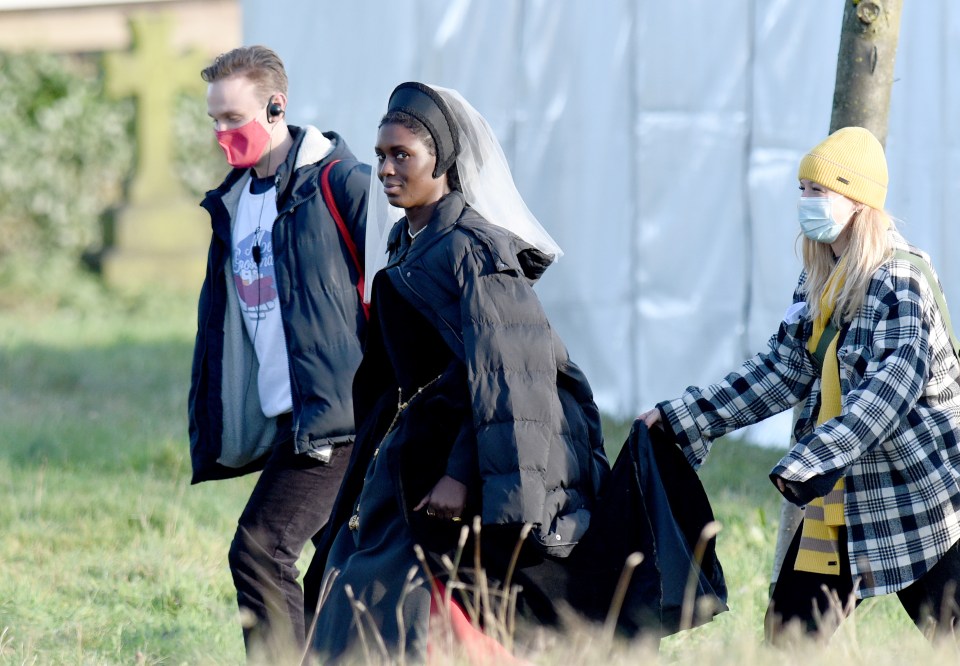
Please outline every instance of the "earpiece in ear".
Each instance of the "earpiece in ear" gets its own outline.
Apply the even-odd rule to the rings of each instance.
[[[272,117],[276,117],[281,115],[285,112],[283,108],[278,102],[271,101],[267,108],[268,115]]]

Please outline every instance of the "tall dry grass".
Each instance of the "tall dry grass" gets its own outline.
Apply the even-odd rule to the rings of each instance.
[[[190,486],[184,408],[195,324],[195,296],[157,292],[145,298],[119,297],[88,284],[66,287],[44,286],[44,294],[67,293],[68,297],[30,299],[25,291],[15,307],[0,311],[0,543],[0,664],[243,664],[245,655],[226,554],[236,521],[253,485],[249,478]],[[522,657],[536,664],[691,664],[841,663],[871,666],[906,663],[953,663],[959,660],[954,646],[932,646],[919,635],[893,598],[866,601],[827,644],[799,640],[787,650],[773,650],[762,645],[762,622],[768,589],[778,498],[765,476],[779,452],[732,441],[718,444],[701,473],[722,529],[717,550],[726,572],[730,610],[706,625],[664,639],[658,650],[643,641],[624,644],[601,626],[573,622],[561,632],[539,631],[523,645]],[[630,424],[608,420],[605,429],[612,459]],[[437,663],[463,663],[463,656],[453,651]],[[301,571],[313,552],[308,547],[301,562]],[[509,627],[509,611],[499,619]]]

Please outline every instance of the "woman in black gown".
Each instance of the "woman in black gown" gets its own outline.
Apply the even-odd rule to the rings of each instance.
[[[328,664],[359,648],[360,636],[368,648],[415,661],[425,659],[431,604],[430,577],[447,584],[452,574],[442,560],[455,557],[462,528],[479,516],[481,561],[493,586],[502,582],[518,541],[524,539],[511,583],[519,583],[518,613],[537,622],[554,622],[562,577],[555,575],[589,525],[591,510],[609,466],[603,451],[598,412],[588,384],[551,327],[532,288],[560,250],[522,203],[495,137],[483,118],[457,92],[408,82],[394,89],[377,136],[379,193],[406,215],[391,228],[376,217],[375,201],[368,224],[368,275],[373,275],[370,326],[364,357],[353,386],[358,436],[349,470],[312,568],[323,567],[323,593],[316,620],[314,649]],[[472,535],[456,578],[473,582]],[[425,550],[429,577],[415,555],[415,544]]]

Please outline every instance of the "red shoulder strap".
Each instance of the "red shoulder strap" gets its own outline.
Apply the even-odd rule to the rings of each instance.
[[[353,261],[358,274],[357,288],[365,317],[369,320],[369,303],[364,302],[363,298],[365,289],[364,268],[359,256],[356,245],[345,224],[334,199],[330,183],[330,170],[341,160],[335,160],[324,167],[321,176],[321,189],[326,204],[337,226],[341,237],[344,242]]]

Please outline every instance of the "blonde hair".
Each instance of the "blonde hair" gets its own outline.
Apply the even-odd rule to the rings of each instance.
[[[286,95],[288,86],[288,80],[282,60],[271,48],[258,45],[237,48],[219,55],[212,64],[201,71],[201,78],[208,83],[239,75],[245,76],[256,85],[259,92],[266,98],[276,92]]]
[[[847,274],[833,311],[832,320],[839,327],[843,322],[852,320],[864,300],[869,282],[876,270],[893,255],[894,250],[889,230],[894,228],[893,221],[885,211],[865,205],[853,216],[844,233],[849,233],[849,240],[845,253],[845,269]],[[814,241],[804,237],[802,241],[802,259],[807,276],[803,289],[811,319],[815,321],[820,313],[820,300],[827,282],[838,263],[835,258],[830,244]]]

